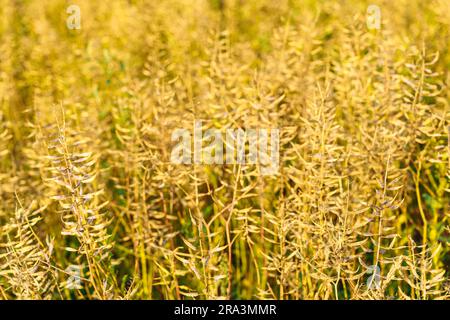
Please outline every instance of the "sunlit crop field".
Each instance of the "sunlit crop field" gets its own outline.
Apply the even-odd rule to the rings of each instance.
[[[450,0],[351,0],[347,1],[277,0],[122,0],[104,1],[82,0],[0,0],[0,299],[446,299],[450,298],[450,27]],[[227,161],[220,158],[207,131],[225,139],[228,131],[244,132],[242,148],[245,157]],[[269,170],[249,138],[252,132],[278,133],[271,143],[273,170]],[[187,148],[182,162],[173,160],[181,145]],[[181,132],[190,138],[182,141],[174,132]]]

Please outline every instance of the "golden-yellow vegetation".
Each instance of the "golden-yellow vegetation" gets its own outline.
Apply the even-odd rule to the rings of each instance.
[[[448,299],[450,295],[450,194],[450,30],[450,5],[448,0],[345,1],[237,0],[94,1],[90,0],[0,0],[0,298],[7,299]],[[278,175],[262,175],[259,165],[180,165],[169,162],[174,128],[191,128],[199,118],[207,128],[280,128],[280,163]],[[367,25],[367,7],[373,3],[381,9],[381,29],[370,30]],[[72,4],[80,6],[81,29],[67,28],[67,7]]]

